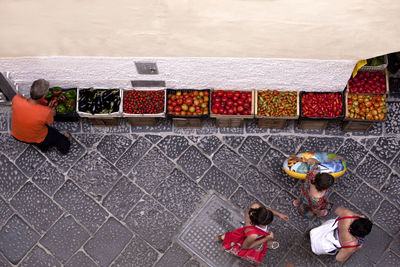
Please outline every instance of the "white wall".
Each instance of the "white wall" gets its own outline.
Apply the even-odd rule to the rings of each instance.
[[[239,58],[132,58],[126,57],[122,58],[112,57],[38,57],[34,58],[0,58],[0,72],[11,72],[11,79],[16,82],[21,93],[27,94],[31,82],[41,77],[50,80],[51,86],[74,87],[112,87],[131,88],[130,80],[165,80],[167,87],[176,88],[211,88],[234,89],[268,89],[306,91],[342,91],[345,87],[348,79],[357,61],[353,60],[312,60],[290,59],[261,59]],[[159,70],[159,75],[139,75],[136,70],[135,61],[143,61],[156,62]]]

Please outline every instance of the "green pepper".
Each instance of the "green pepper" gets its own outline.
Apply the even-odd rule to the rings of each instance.
[[[59,113],[64,113],[68,110],[67,109],[63,104],[59,104],[56,108],[56,112]]]
[[[65,94],[66,98],[69,99],[75,99],[76,97],[76,90],[74,89],[72,90],[68,90]]]

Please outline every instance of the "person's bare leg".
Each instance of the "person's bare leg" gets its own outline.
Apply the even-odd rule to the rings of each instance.
[[[216,242],[222,242],[224,240],[225,236],[225,234],[223,235],[219,235],[215,238]]]

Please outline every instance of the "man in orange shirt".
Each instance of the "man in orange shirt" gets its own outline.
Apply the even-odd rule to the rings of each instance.
[[[13,137],[20,141],[36,145],[41,151],[46,152],[51,147],[55,147],[63,154],[68,154],[70,147],[70,139],[71,135],[68,133],[62,134],[56,129],[49,126],[54,120],[54,116],[56,113],[53,100],[50,102],[49,107],[41,105],[40,103],[45,97],[49,89],[49,84],[45,79],[40,79],[33,82],[30,92],[30,98],[26,99],[21,95],[16,95],[12,101],[12,112],[11,133]]]

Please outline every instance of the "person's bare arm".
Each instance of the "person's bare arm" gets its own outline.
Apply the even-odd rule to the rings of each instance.
[[[340,207],[336,208],[335,212],[339,217],[350,216],[356,216],[360,217],[365,218],[365,216],[355,213],[352,211],[348,209],[343,207],[344,206],[338,206]]]
[[[273,214],[277,216],[286,221],[289,221],[289,217],[287,215],[275,210],[271,208],[267,208],[270,209]]]
[[[246,238],[243,243],[242,247],[244,248],[242,249],[251,249],[256,247],[272,239],[273,239],[274,236],[272,232],[270,232],[270,235],[264,237],[259,239],[256,238],[259,236],[255,235],[251,235],[247,237]]]
[[[48,106],[51,108],[51,113],[53,116],[53,118],[56,114],[55,105],[56,99],[55,101],[54,99],[50,101]]]
[[[344,262],[355,252],[360,248],[341,248],[336,256],[336,261],[340,262]]]

